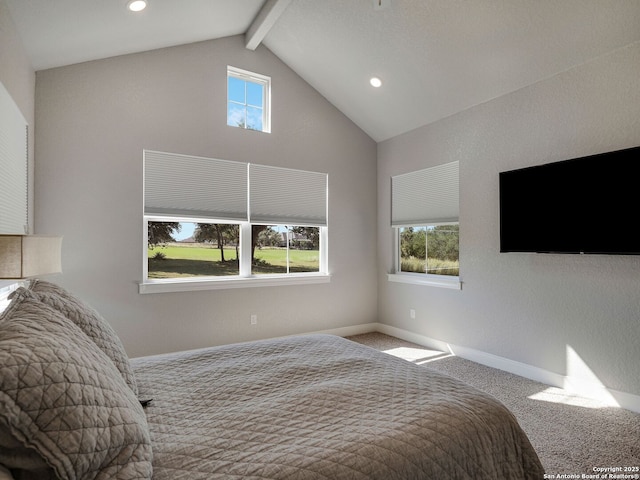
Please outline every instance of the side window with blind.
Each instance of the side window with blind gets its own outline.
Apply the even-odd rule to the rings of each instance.
[[[459,277],[459,170],[458,161],[441,165],[392,177],[392,214],[391,223],[396,233],[396,243],[397,249],[395,263],[395,272],[417,275]]]
[[[316,274],[327,274],[326,248],[328,176],[322,173],[152,151],[144,151],[144,217],[146,230],[145,239],[145,281],[235,280]]]
[[[14,101],[2,83],[0,83],[0,234],[26,234],[28,230],[28,125]]]

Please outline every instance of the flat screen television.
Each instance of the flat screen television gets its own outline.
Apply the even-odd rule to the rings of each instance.
[[[640,176],[636,173],[640,162],[640,146],[632,148],[502,172],[499,173],[500,211],[500,252],[509,252],[640,255],[640,235],[638,231],[640,216]]]

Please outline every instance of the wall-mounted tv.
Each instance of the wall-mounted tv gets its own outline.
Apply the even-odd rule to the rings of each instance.
[[[500,252],[509,252],[640,255],[640,235],[638,231],[640,216],[640,176],[636,173],[640,162],[640,146],[638,147],[502,172],[499,175],[500,201]]]

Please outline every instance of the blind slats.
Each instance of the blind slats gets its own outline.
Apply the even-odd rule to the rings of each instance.
[[[200,218],[205,217],[238,221],[247,221],[247,163],[150,151],[144,151],[144,214],[149,215],[165,215],[181,217]]]
[[[310,226],[327,226],[327,174],[261,165],[250,164],[250,215],[252,223],[263,223]]]
[[[220,219],[258,223],[310,226],[327,226],[327,174],[261,165],[144,150],[144,215]]]
[[[0,222],[0,233],[9,234],[25,234],[28,228],[28,126],[19,109],[4,86],[0,82]]]
[[[392,226],[397,227],[457,222],[459,215],[459,165],[457,161],[417,171],[392,177]]]

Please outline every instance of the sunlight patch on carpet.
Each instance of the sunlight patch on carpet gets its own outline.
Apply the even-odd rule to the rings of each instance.
[[[596,408],[619,407],[618,403],[593,371],[573,348],[569,344],[566,347],[566,375],[564,381],[564,388],[550,388],[529,397],[531,399],[582,407],[589,408]]]
[[[609,402],[605,402],[601,400],[574,395],[563,389],[554,387],[550,387],[546,389],[530,396],[527,398],[534,400],[580,407],[594,409],[605,408],[618,405],[613,405]]]
[[[432,361],[453,356],[452,354],[439,351],[418,348],[404,347],[395,348],[384,350],[385,353],[398,357],[419,365],[431,362]]]

